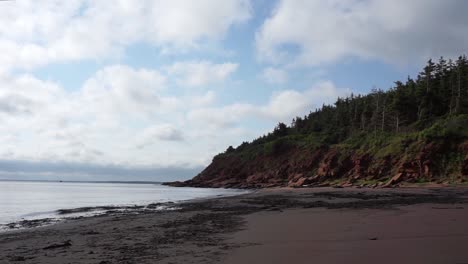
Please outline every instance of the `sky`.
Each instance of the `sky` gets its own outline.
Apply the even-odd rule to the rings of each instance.
[[[429,58],[453,58],[465,53],[468,46],[468,1],[460,0],[222,0],[142,0],[138,1],[124,0],[18,0],[0,2],[0,179],[168,181],[190,179],[211,162],[213,156],[244,141],[250,141],[272,130],[278,122],[290,123],[293,117],[302,116],[324,104],[332,104],[338,97],[369,92],[373,88],[390,89],[395,81],[417,76],[418,72]]]

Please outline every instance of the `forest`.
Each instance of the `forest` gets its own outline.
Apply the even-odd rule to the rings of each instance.
[[[426,132],[423,136],[428,138],[432,136],[466,136],[468,128],[465,116],[468,112],[468,59],[464,54],[455,61],[441,57],[436,64],[431,59],[415,79],[409,77],[405,82],[396,81],[393,88],[386,91],[379,89],[374,89],[367,95],[351,95],[346,98],[338,98],[334,105],[325,105],[303,117],[295,117],[289,126],[283,123],[279,123],[272,132],[256,139],[250,143],[245,142],[235,149],[231,147],[227,148],[226,153],[241,151],[251,146],[264,144],[284,137],[292,141],[300,141],[305,140],[312,144],[323,144],[330,145],[345,142],[353,137],[360,136],[375,138],[387,135],[422,131]],[[447,119],[451,119],[450,127],[440,126]],[[284,141],[276,143],[276,148],[281,148]],[[432,126],[440,121],[431,131],[424,131]]]
[[[332,105],[324,105],[304,116],[294,118],[290,124],[279,123],[271,132],[250,142],[244,142],[235,148],[230,146],[222,153],[215,156],[211,164],[191,180],[173,185],[191,186],[245,188],[258,188],[280,186],[300,187],[305,186],[392,186],[403,183],[461,183],[468,182],[468,60],[466,56],[461,56],[456,60],[440,58],[436,63],[430,59],[415,79],[409,77],[403,82],[397,80],[389,90],[374,89],[367,95],[351,95],[345,98],[340,98]]]

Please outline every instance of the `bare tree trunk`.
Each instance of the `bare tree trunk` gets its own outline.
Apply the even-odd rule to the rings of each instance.
[[[379,108],[380,91],[378,91],[377,96],[376,107],[376,111],[374,115],[375,118],[374,123],[374,134],[376,137],[377,133],[377,128]]]
[[[421,104],[419,104],[417,113],[418,119],[419,122],[421,120],[421,116],[422,112],[421,114],[422,109],[421,108]]]
[[[430,92],[429,91],[429,83],[430,75],[427,75],[426,78],[426,93]]]
[[[461,95],[461,70],[459,65],[458,67],[458,94],[456,99],[455,112],[456,113],[460,112],[459,111]]]
[[[396,131],[398,134],[399,130],[399,115],[397,112],[396,119]]]
[[[449,103],[449,115],[451,115],[453,110],[453,105],[454,91],[453,78],[453,74],[451,74],[450,79],[450,83],[451,95]]]
[[[382,115],[381,129],[382,133],[384,131],[385,121],[385,111],[386,97],[385,97],[383,102]]]
[[[361,116],[360,129],[363,130],[364,130],[364,126],[365,122],[366,122],[364,113],[362,113]]]
[[[353,131],[356,127],[357,119],[357,108],[358,105],[355,101],[354,106],[354,110],[353,125]]]

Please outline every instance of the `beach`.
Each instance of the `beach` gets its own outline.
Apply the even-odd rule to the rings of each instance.
[[[468,263],[468,252],[466,248],[468,241],[468,188],[409,188],[387,189],[327,188],[294,189],[288,188],[264,189],[237,196],[194,200],[181,203],[159,204],[153,206],[163,206],[170,209],[155,211],[145,207],[128,210],[110,210],[99,216],[71,219],[47,226],[8,231],[0,234],[0,263],[215,263],[464,263]]]

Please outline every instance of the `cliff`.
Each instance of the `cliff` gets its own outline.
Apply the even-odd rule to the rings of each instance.
[[[189,181],[168,183],[173,186],[217,187],[240,188],[256,188],[280,186],[289,186],[293,187],[330,185],[349,186],[354,185],[380,187],[395,186],[405,182],[416,183],[434,182],[441,183],[461,183],[468,180],[468,59],[463,55],[455,62],[441,58],[436,65],[430,59],[424,69],[415,80],[409,78],[405,83],[397,81],[394,87],[387,91],[375,90],[366,95],[352,95],[346,98],[339,98],[334,105],[326,105],[303,117],[295,117],[290,126],[280,123],[273,131],[250,142],[245,142],[235,148],[231,146],[224,152],[214,157],[212,163],[198,175]]]
[[[260,148],[220,154],[214,158],[211,164],[198,175],[189,181],[172,183],[169,185],[178,186],[239,188],[258,188],[282,186],[296,187],[307,186],[352,186],[385,187],[397,185],[403,183],[424,183],[428,182],[445,183],[462,183],[468,180],[468,116],[463,115],[455,119],[451,118],[443,123],[455,122],[460,125],[458,133],[438,137],[422,136],[424,133],[392,135],[384,135],[380,140],[362,139],[376,145],[342,143],[329,146],[325,145],[315,147],[298,145],[291,141],[276,152],[267,151],[268,145],[264,145]]]

